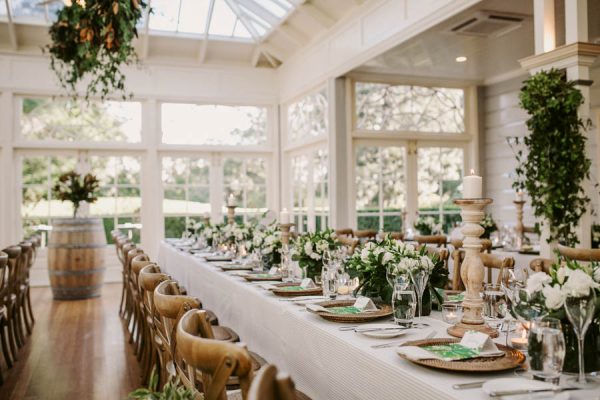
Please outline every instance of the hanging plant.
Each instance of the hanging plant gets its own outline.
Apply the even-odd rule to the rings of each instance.
[[[535,74],[526,80],[519,95],[521,107],[531,116],[526,123],[530,134],[522,139],[527,152],[522,148],[517,151],[516,156],[518,164],[516,171],[517,180],[512,184],[516,190],[526,190],[531,198],[535,216],[543,219],[548,225],[550,232],[547,242],[558,241],[571,246],[579,242],[574,229],[590,204],[590,199],[585,192],[583,182],[590,177],[591,160],[586,156],[586,138],[582,132],[591,125],[591,121],[579,118],[577,111],[584,101],[583,96],[572,81],[567,81],[561,71],[554,69]]]
[[[122,65],[128,65],[139,61],[131,40],[137,37],[137,25],[147,4],[142,0],[74,0],[57,12],[57,19],[48,30],[52,42],[46,48],[50,55],[50,66],[57,76],[62,87],[76,98],[76,85],[85,78],[87,83],[86,98],[97,95],[104,100],[113,90],[121,93],[125,99],[125,76],[121,70]]]

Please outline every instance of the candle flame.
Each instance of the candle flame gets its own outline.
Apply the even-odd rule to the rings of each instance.
[[[475,175],[475,173],[474,169],[471,169],[470,172],[471,175]]]

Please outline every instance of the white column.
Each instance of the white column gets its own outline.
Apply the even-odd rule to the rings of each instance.
[[[553,50],[555,47],[555,23],[554,0],[534,0],[534,22],[535,44],[535,54],[541,54],[545,52]]]
[[[349,169],[348,155],[350,154],[351,142],[347,121],[351,118],[347,115],[346,100],[347,102],[346,83],[345,78],[329,79],[327,84],[328,102],[328,151],[329,169],[328,173],[329,183],[329,204],[330,216],[329,225],[333,228],[344,228],[354,225],[350,219],[349,204],[348,200],[350,191],[347,176],[354,176],[354,171]]]
[[[418,205],[418,150],[416,141],[409,141],[406,150],[406,168],[405,172],[406,180],[406,226],[402,228],[405,232],[408,228],[412,228],[417,219]]]
[[[274,155],[267,160],[267,201],[267,207],[271,210],[278,211],[285,207],[285,197],[283,191],[283,187],[282,182],[287,178],[283,174],[285,170],[283,166],[285,160],[282,149],[282,123],[286,120],[280,118],[280,106],[269,107],[269,119],[270,123],[269,132],[272,141],[271,148],[275,150],[271,153]]]
[[[224,218],[222,210],[224,203],[223,167],[222,163],[223,161],[220,153],[211,154],[211,161],[209,181],[210,185],[211,220],[213,224],[216,223],[222,223]]]
[[[0,247],[17,242],[22,232],[20,224],[20,206],[16,200],[17,196],[9,194],[21,189],[17,187],[16,167],[16,157],[13,150],[13,138],[14,128],[13,124],[16,114],[14,109],[13,96],[12,92],[8,91],[4,91],[0,96],[0,115],[4,116],[0,121],[0,144],[1,148],[0,165],[0,187],[4,188],[3,194],[0,198],[0,220],[3,222],[0,225]]]
[[[565,3],[565,34],[566,44],[569,44],[577,42],[588,42],[588,4],[587,0],[567,0]]]
[[[161,175],[161,161],[158,152],[158,146],[161,141],[160,116],[160,106],[154,98],[142,103],[142,142],[146,150],[141,161],[142,170],[141,177],[141,221],[142,225],[141,236],[142,246],[153,260],[157,257],[160,240],[164,237],[164,220],[162,207],[163,189]]]

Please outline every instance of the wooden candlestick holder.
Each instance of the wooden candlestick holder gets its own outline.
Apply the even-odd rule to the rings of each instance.
[[[228,209],[227,214],[227,220],[228,224],[234,224],[235,220],[235,210],[237,206],[233,205],[228,205],[227,208]]]
[[[296,225],[292,223],[288,223],[286,224],[279,224],[282,234],[282,244],[285,246],[289,246],[290,232],[292,226]]]
[[[523,221],[523,213],[525,201],[523,200],[514,200],[513,203],[515,204],[517,216],[517,220],[516,224],[515,229],[517,235],[517,239],[516,248],[521,249],[523,244],[525,232],[525,227]]]
[[[486,325],[482,317],[483,301],[480,296],[484,279],[484,266],[480,255],[482,246],[480,237],[484,232],[484,228],[479,225],[484,216],[484,210],[486,206],[492,203],[492,199],[483,198],[479,199],[458,199],[453,202],[461,207],[461,217],[464,223],[461,231],[464,235],[463,246],[465,250],[465,257],[461,265],[461,277],[467,290],[465,298],[462,304],[464,312],[461,322],[447,329],[447,333],[453,336],[461,337],[468,331],[480,331],[494,338],[499,336],[498,331]]]

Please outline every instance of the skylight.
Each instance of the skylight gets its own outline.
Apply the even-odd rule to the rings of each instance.
[[[154,33],[165,32],[178,34],[195,35],[242,39],[250,39],[254,41],[260,41],[287,18],[296,7],[292,0],[149,0],[153,11],[149,18],[148,28]],[[63,0],[12,0],[11,5],[12,16],[15,22],[34,22],[49,23],[55,19],[55,13],[63,4]],[[5,0],[0,0],[0,18],[5,18],[7,14]],[[146,21],[141,21],[143,27]]]

